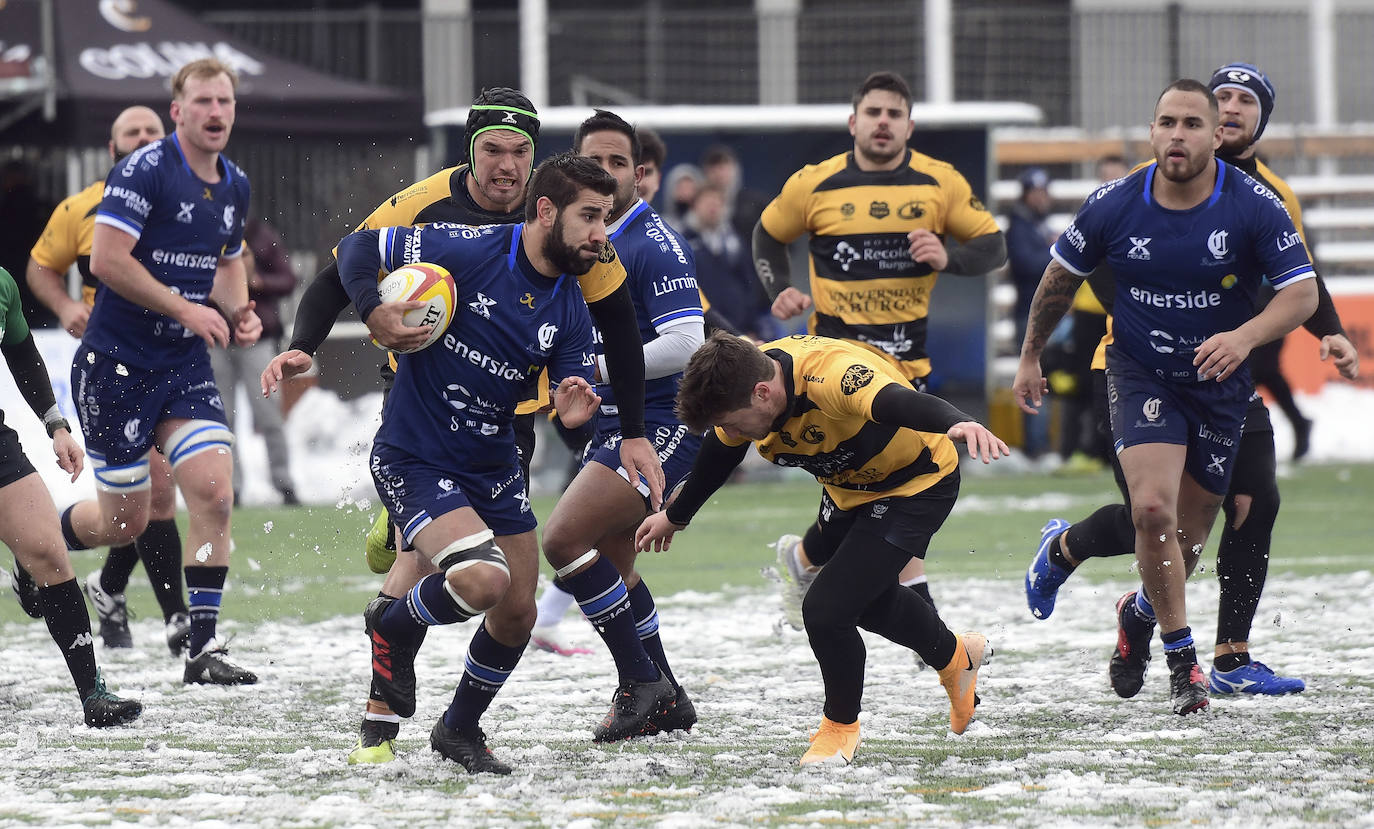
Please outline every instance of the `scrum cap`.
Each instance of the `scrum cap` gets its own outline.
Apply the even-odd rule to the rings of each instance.
[[[469,111],[466,123],[468,138],[468,157],[471,161],[477,137],[486,131],[503,129],[522,134],[530,140],[532,147],[536,145],[540,126],[538,115],[532,103],[523,93],[508,87],[485,88],[476,98]]]
[[[1265,74],[1257,67],[1251,64],[1238,62],[1225,65],[1214,71],[1208,87],[1215,93],[1218,89],[1229,88],[1246,91],[1254,97],[1259,104],[1259,119],[1251,137],[1251,145],[1259,140],[1271,115],[1275,101],[1275,89]]]

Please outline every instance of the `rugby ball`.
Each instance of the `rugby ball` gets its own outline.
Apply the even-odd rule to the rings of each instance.
[[[406,311],[403,318],[404,325],[415,327],[432,324],[434,328],[426,341],[416,348],[398,351],[398,353],[414,353],[430,346],[444,333],[452,318],[457,303],[456,284],[450,273],[441,266],[425,263],[417,263],[393,271],[379,280],[378,291],[383,304],[416,300],[428,303],[423,307]]]

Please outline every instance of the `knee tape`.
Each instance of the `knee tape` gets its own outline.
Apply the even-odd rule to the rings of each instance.
[[[205,451],[220,449],[227,451],[232,447],[234,440],[232,432],[223,424],[214,421],[202,420],[190,420],[175,431],[166,442],[164,453],[173,469],[186,460]]]
[[[447,575],[481,563],[496,567],[509,575],[509,568],[503,552],[494,542],[494,533],[488,528],[472,535],[456,540],[444,548],[431,559],[433,564]]]
[[[151,487],[149,453],[129,464],[112,466],[107,463],[105,457],[92,451],[88,453],[98,490],[113,493],[126,493],[147,490]]]

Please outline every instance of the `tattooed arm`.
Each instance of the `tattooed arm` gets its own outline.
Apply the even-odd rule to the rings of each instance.
[[[1052,333],[1072,303],[1073,298],[1084,278],[1068,270],[1057,260],[1051,260],[1043,274],[1032,301],[1013,390],[1018,406],[1027,413],[1036,414],[1048,388],[1040,366],[1040,357]]]

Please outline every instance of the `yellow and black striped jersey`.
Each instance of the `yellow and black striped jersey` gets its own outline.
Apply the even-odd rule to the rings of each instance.
[[[99,180],[77,193],[63,200],[54,211],[38,240],[30,251],[31,257],[39,264],[62,274],[75,263],[82,277],[82,299],[88,307],[93,306],[98,280],[91,272],[90,261],[95,214],[102,198],[105,185],[104,180]]]
[[[524,220],[523,205],[508,213],[497,213],[484,210],[474,202],[468,193],[465,181],[469,168],[467,163],[442,170],[400,191],[382,203],[357,226],[356,230],[422,225],[441,222],[472,225],[493,224],[514,224]],[[585,274],[577,278],[584,300],[590,304],[609,296],[627,279],[627,272],[608,240],[599,261]],[[535,385],[539,397],[521,403],[517,408],[517,414],[530,414],[550,404],[548,376],[545,371]],[[395,356],[390,354],[388,359],[393,372],[396,367]]]
[[[862,171],[848,152],[795,172],[760,217],[764,230],[773,238],[786,243],[810,232],[810,284],[815,312],[808,326],[811,333],[855,341],[893,358],[907,378],[923,378],[932,370],[925,348],[929,302],[938,274],[909,256],[908,232],[922,227],[942,238],[952,236],[960,242],[999,231],[997,224],[961,174],[950,164],[909,149],[906,163],[891,171]]]
[[[1302,219],[1302,207],[1291,186],[1255,156],[1248,159],[1234,161],[1222,159],[1242,170],[1268,188],[1277,195],[1293,221],[1294,226],[1311,258],[1310,248],[1307,244]],[[1108,315],[1106,333],[1099,343],[1094,353],[1091,365],[1092,370],[1106,370],[1106,349],[1113,341],[1113,318]],[[1153,162],[1143,162],[1130,171],[1133,173]]]
[[[958,452],[944,432],[919,432],[902,427],[874,422],[871,406],[880,389],[895,383],[909,389],[907,379],[891,362],[856,343],[824,337],[797,335],[761,345],[763,351],[781,364],[781,376],[787,392],[787,407],[772,431],[755,445],[759,454],[775,465],[801,468],[814,475],[841,509],[848,510],[885,497],[914,495],[933,486],[958,468]],[[718,428],[715,436],[728,445],[741,446],[745,440],[731,440]]]

